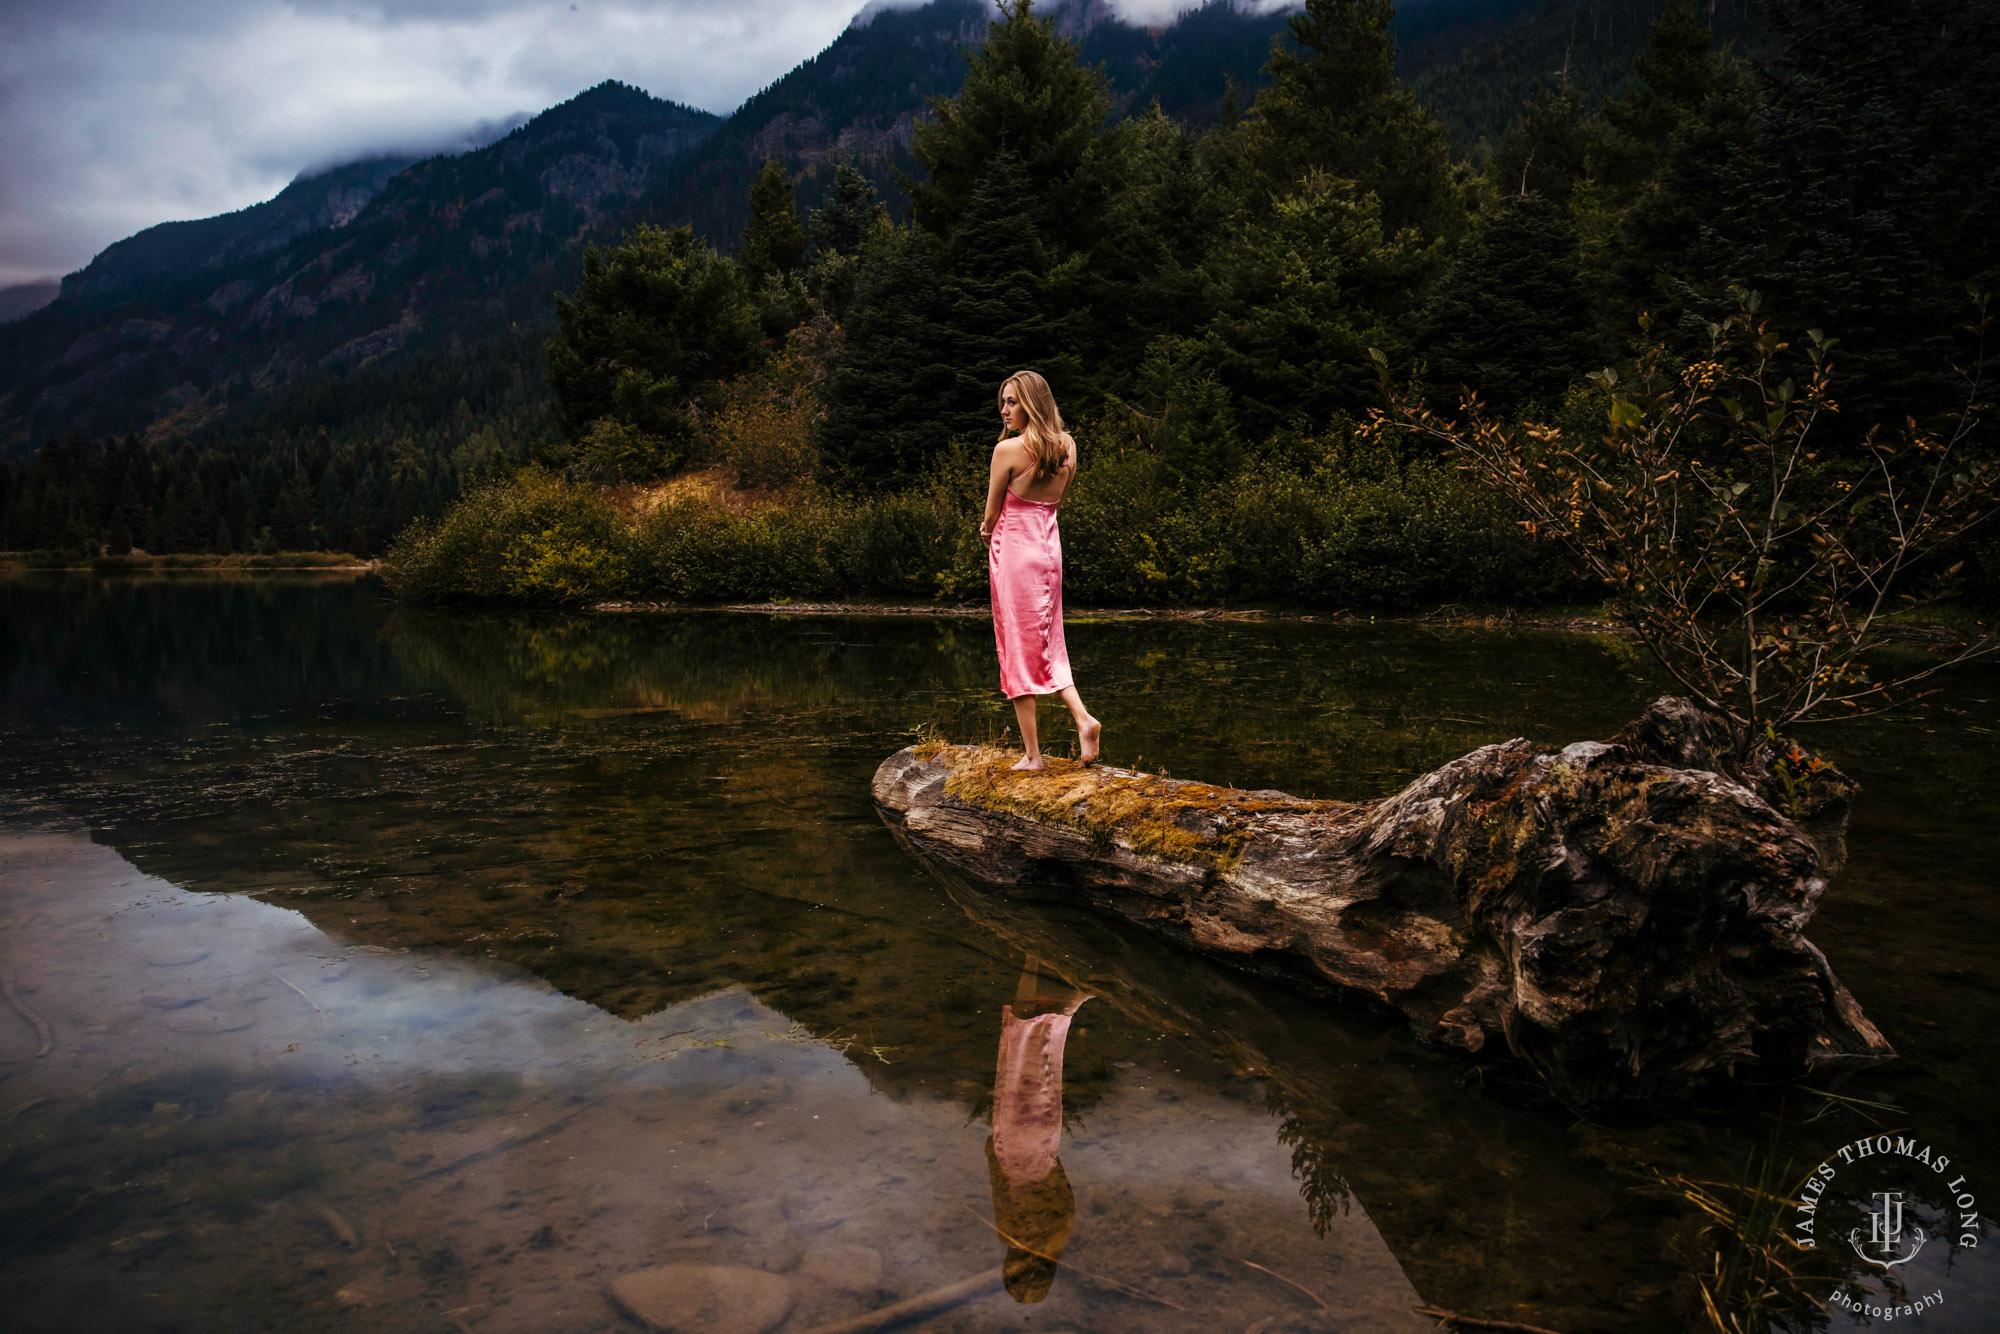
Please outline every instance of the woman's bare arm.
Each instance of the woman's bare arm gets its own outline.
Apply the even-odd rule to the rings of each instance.
[[[989,485],[984,515],[981,526],[982,539],[990,540],[1003,508],[1005,492],[1018,465],[1018,456],[1023,452],[1017,438],[1009,437],[998,442],[994,448],[989,474]]]

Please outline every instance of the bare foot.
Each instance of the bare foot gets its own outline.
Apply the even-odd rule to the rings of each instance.
[[[1042,757],[1037,756],[1032,759],[1024,756],[1022,760],[1010,766],[1011,770],[1028,772],[1041,771],[1045,768],[1045,762]]]
[[[1100,721],[1092,717],[1089,722],[1079,729],[1080,743],[1079,763],[1086,766],[1095,763],[1099,756],[1102,726]]]

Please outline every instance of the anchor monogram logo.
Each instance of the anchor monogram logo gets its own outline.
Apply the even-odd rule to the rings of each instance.
[[[1866,1249],[1860,1238],[1861,1228],[1851,1229],[1848,1238],[1857,1255],[1866,1263],[1887,1269],[1907,1263],[1915,1257],[1928,1239],[1922,1227],[1911,1227],[1908,1234],[1914,1239],[1907,1253],[1901,1253],[1904,1228],[1903,1192],[1898,1189],[1874,1192],[1877,1207],[1869,1213],[1870,1226]]]

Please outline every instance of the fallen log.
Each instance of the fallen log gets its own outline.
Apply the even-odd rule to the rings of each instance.
[[[1842,838],[1854,783],[1800,749],[1757,750],[1738,758],[1726,726],[1683,699],[1661,699],[1615,738],[1546,752],[1521,739],[1483,747],[1374,802],[1315,801],[1054,761],[1041,773],[1013,773],[1011,752],[933,743],[900,751],[879,766],[872,793],[885,820],[911,850],[980,885],[1060,895],[1159,931],[1202,953],[1321,992],[1363,993],[1406,1016],[1419,1038],[1470,1053],[1504,1049],[1533,1068],[1560,1099],[1582,1107],[1628,1097],[1679,1097],[1722,1078],[1790,1079],[1818,1066],[1874,1062],[1895,1054],[1802,931],[1844,854]]]

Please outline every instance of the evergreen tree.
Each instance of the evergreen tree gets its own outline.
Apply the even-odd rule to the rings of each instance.
[[[1547,410],[1558,406],[1571,379],[1593,368],[1598,357],[1589,296],[1577,270],[1575,233],[1565,210],[1535,193],[1503,198],[1481,217],[1471,239],[1458,256],[1426,316],[1429,378],[1442,397],[1455,402],[1460,386],[1472,388],[1496,413],[1511,414],[1532,402]]]
[[[1395,10],[1390,0],[1306,0],[1302,13],[1290,19],[1290,40],[1275,39],[1266,72],[1272,82],[1255,98],[1245,150],[1247,159],[1268,198],[1283,198],[1313,171],[1351,180],[1380,200],[1382,225],[1389,234],[1414,226],[1425,239],[1457,235],[1464,226],[1464,205],[1453,179],[1442,125],[1395,79],[1396,45],[1389,27]]]
[[[1603,155],[1604,131],[1599,119],[1586,115],[1575,93],[1566,84],[1542,89],[1510,126],[1500,151],[1495,155],[1488,173],[1493,188],[1499,195],[1514,196],[1533,193],[1560,204],[1567,204],[1575,184],[1589,176]]]
[[[792,183],[780,159],[775,154],[767,158],[749,193],[749,219],[742,236],[738,259],[753,287],[769,277],[795,273],[803,264],[807,239],[798,217]]]
[[[302,463],[295,467],[275,507],[270,526],[280,549],[291,551],[309,550],[313,545],[313,489],[307,467]]]
[[[1031,0],[1004,0],[982,46],[967,53],[968,73],[960,95],[932,102],[933,120],[918,124],[912,136],[912,153],[928,173],[927,179],[907,182],[915,221],[947,240],[964,219],[973,194],[996,161],[1009,154],[1021,165],[1024,198],[1037,204],[1042,237],[1052,262],[1061,262],[1091,247],[1112,186],[1101,139],[1113,103],[1103,72],[1080,66],[1076,44],[1058,35],[1052,20],[1035,16]]]
[[[160,545],[167,552],[198,552],[207,548],[212,532],[212,518],[208,513],[199,477],[193,466],[177,466],[163,498],[160,528]]]
[[[1970,359],[1971,346],[1954,344],[1954,331],[1967,322],[1966,284],[1992,281],[1997,255],[1992,220],[2000,210],[1999,133],[1987,102],[2000,74],[2000,14],[1966,0],[1926,0],[1886,7],[1855,0],[1783,0],[1769,6],[1769,22],[1787,38],[1746,149],[1720,165],[1706,228],[1690,256],[1691,277],[1719,303],[1731,281],[1757,289],[1786,325],[1818,327],[1839,339],[1843,418],[1858,431],[1874,421],[1937,411],[1963,401],[1964,388],[1952,366]]]
[[[880,220],[886,216],[873,183],[847,160],[836,163],[833,182],[821,207],[811,213],[807,226],[816,256],[832,255],[857,256]]]
[[[845,320],[853,301],[862,251],[877,229],[888,225],[887,214],[872,183],[848,161],[840,161],[835,168],[835,178],[823,207],[811,214],[808,227],[813,247],[813,259],[805,284],[822,311],[836,322]]]
[[[750,368],[759,354],[760,333],[737,270],[686,227],[668,231],[641,225],[607,255],[588,247],[577,291],[556,297],[559,331],[547,340],[548,379],[561,428],[570,441],[577,441],[600,419],[611,418],[660,441],[663,469],[670,472],[690,459],[696,437],[690,405],[708,386]]]
[[[1051,312],[1047,258],[1023,164],[1004,152],[975,186],[947,252],[948,274],[940,294],[949,319],[938,355],[955,382],[948,398],[939,403],[940,445],[945,439],[989,440],[1001,433],[995,404],[999,387],[1011,373],[1036,368],[1061,395],[1068,387],[1076,367],[1063,353],[1073,341],[1064,324],[1073,317]]]
[[[1662,151],[1677,130],[1720,88],[1726,65],[1714,47],[1714,35],[1700,17],[1691,0],[1674,0],[1650,29],[1647,49],[1633,61],[1637,82],[1623,94],[1605,101],[1601,112],[1608,125],[1648,155]]]
[[[1083,403],[1132,393],[1128,380],[1156,339],[1194,336],[1213,313],[1204,268],[1222,221],[1222,200],[1197,158],[1196,144],[1188,133],[1156,107],[1129,123],[1120,143],[1116,166],[1118,185],[1079,281],[1078,305],[1086,324],[1079,343],[1089,351],[1083,359]]]
[[[872,242],[863,256],[844,353],[830,376],[827,416],[821,432],[823,458],[831,475],[859,486],[888,486],[914,477],[946,441],[941,420],[959,392],[958,374],[949,361],[949,328],[940,292],[946,269],[945,248],[928,231],[903,227]]]
[[[1378,390],[1368,348],[1403,349],[1410,343],[1414,295],[1421,277],[1436,266],[1439,243],[1420,246],[1411,233],[1386,238],[1377,197],[1358,192],[1354,183],[1316,172],[1218,251],[1212,263],[1219,312],[1204,336],[1219,380],[1235,395],[1238,415],[1249,438],[1262,439],[1299,416],[1323,424],[1336,411],[1354,412],[1375,401]]]

